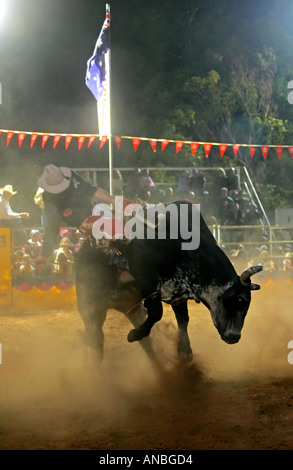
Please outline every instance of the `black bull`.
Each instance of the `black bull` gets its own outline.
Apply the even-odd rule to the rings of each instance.
[[[128,342],[141,340],[149,335],[153,325],[161,319],[163,311],[162,302],[170,304],[175,314],[179,331],[178,354],[189,359],[193,356],[187,329],[189,320],[187,302],[191,299],[204,304],[210,311],[213,322],[223,340],[229,344],[238,342],[251,299],[251,290],[260,289],[259,285],[252,283],[250,277],[262,269],[261,265],[246,269],[239,277],[228,257],[218,245],[202,217],[200,215],[200,243],[197,249],[182,250],[182,242],[186,242],[180,236],[172,240],[166,231],[167,239],[139,239],[115,241],[114,244],[126,258],[130,271],[135,281],[120,286],[118,299],[112,300],[110,294],[117,275],[117,267],[109,262],[109,255],[100,246],[93,246],[87,240],[76,254],[75,261],[77,302],[79,311],[85,325],[86,334],[90,344],[102,356],[104,343],[103,326],[108,308],[114,308],[126,314],[135,327],[129,333]],[[191,211],[192,205],[186,201],[173,203],[178,207],[178,216],[183,203],[187,205],[189,210],[188,225],[192,223]],[[169,212],[167,211],[167,228],[170,223]],[[145,309],[141,309],[141,301],[144,302]],[[178,218],[178,224],[182,223]]]

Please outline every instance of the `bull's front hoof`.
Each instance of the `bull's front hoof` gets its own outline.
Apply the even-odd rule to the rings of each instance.
[[[127,338],[128,340],[128,342],[132,342],[141,340],[143,337],[141,333],[136,329],[132,329],[129,333]]]

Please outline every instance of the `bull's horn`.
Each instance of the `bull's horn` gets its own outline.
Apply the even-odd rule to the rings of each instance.
[[[240,280],[243,285],[248,287],[249,285],[250,284],[246,281],[250,280],[250,277],[256,273],[261,271],[263,268],[263,266],[262,265],[258,265],[256,266],[250,267],[244,270],[241,275],[240,278]]]
[[[251,283],[250,286],[250,290],[258,290],[260,289],[260,285],[255,283]]]

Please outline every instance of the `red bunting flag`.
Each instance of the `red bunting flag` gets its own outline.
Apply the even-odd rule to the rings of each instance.
[[[207,159],[208,157],[208,156],[212,147],[212,144],[210,144],[206,143],[205,145],[204,143],[204,148],[206,156]]]
[[[63,135],[54,135],[53,142],[53,148],[55,149],[62,136]]]
[[[191,154],[193,155],[196,151],[199,145],[199,143],[193,142],[192,141],[190,145],[191,149]]]
[[[256,149],[254,148],[256,147],[251,147],[250,145],[250,149],[251,157],[252,158],[254,154]]]
[[[181,149],[183,146],[185,142],[183,141],[177,141],[176,144],[176,153],[178,154]]]
[[[169,140],[164,139],[161,144],[161,150],[163,151],[169,143]]]
[[[293,158],[293,147],[288,147],[289,152],[292,158]]]
[[[262,151],[264,158],[265,159],[266,159],[268,154],[269,148],[268,146],[264,146],[262,147]]]
[[[281,159],[283,148],[282,146],[276,146],[275,148],[277,152],[279,159]]]
[[[43,134],[42,137],[42,149],[43,149],[45,145],[49,138],[49,134]]]
[[[88,144],[88,148],[90,148],[90,147],[96,138],[97,136],[95,135],[93,135],[89,137]]]
[[[233,145],[233,148],[235,156],[236,158],[240,145]]]
[[[220,152],[222,159],[224,155],[227,148],[227,144],[221,144],[220,147]]]
[[[32,148],[38,136],[38,134],[34,133],[32,134],[31,135],[31,140],[30,147]]]
[[[152,148],[154,152],[156,152],[157,144],[157,140],[151,140],[149,141]]]
[[[18,136],[18,142],[19,148],[20,148],[23,142],[26,135],[26,133],[19,133]]]
[[[106,136],[102,136],[101,140],[100,141],[100,148],[102,148],[105,143],[108,139],[108,137]]]
[[[114,141],[115,141],[118,148],[118,149],[120,148],[121,140],[122,140],[120,136],[114,136]]]
[[[7,136],[6,143],[8,147],[9,144],[11,139],[14,134],[14,132],[10,131],[8,133],[7,131]]]
[[[137,149],[141,141],[141,139],[137,138],[133,138],[132,140],[135,152],[136,150],[137,152]]]
[[[65,138],[65,149],[67,150],[71,142],[73,137],[70,135],[66,135]]]
[[[78,149],[80,150],[86,138],[86,136],[84,136],[80,135],[79,137],[78,135]]]

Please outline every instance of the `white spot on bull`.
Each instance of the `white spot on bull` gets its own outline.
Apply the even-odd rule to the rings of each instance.
[[[198,289],[198,285],[191,284],[190,279],[187,272],[180,269],[178,269],[174,276],[170,279],[162,281],[159,287],[161,293],[161,297],[164,302],[169,303],[177,303],[184,300],[193,299],[199,301],[196,293]]]

